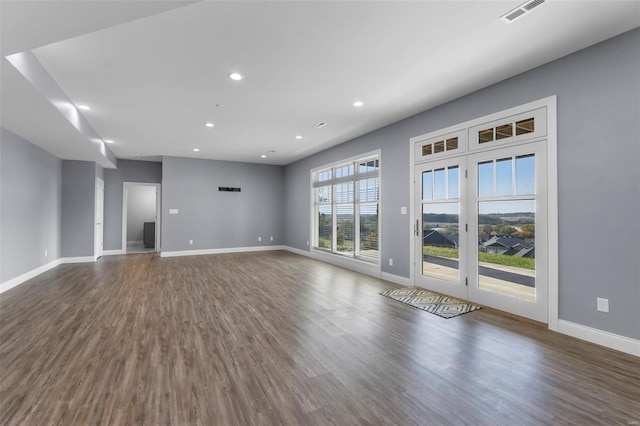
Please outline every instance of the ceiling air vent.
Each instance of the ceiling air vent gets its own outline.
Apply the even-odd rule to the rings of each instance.
[[[325,122],[319,122],[317,123],[312,127],[317,128],[321,128],[325,126],[326,126],[327,123]]]
[[[535,8],[544,3],[546,0],[530,0],[515,8],[511,10],[504,15],[499,18],[506,23],[510,23],[530,12]]]

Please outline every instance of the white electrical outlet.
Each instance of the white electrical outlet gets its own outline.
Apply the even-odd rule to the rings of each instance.
[[[272,236],[270,236],[270,241],[273,241],[274,237]]]
[[[401,209],[401,215],[406,215],[407,213],[407,208],[406,206],[402,206]]]
[[[191,245],[193,245],[193,241],[191,238],[189,241],[190,246]]]
[[[308,242],[307,240],[306,245],[309,246],[309,241]]]
[[[605,298],[597,298],[597,310],[601,312],[604,312],[608,313],[609,311],[609,300]]]
[[[389,258],[389,266],[393,266],[393,258]]]
[[[258,238],[258,242],[261,242],[262,241],[262,237],[260,235]]]
[[[48,255],[48,250],[45,249],[44,254],[45,257],[49,256]]]

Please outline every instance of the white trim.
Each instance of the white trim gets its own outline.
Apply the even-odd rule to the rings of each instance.
[[[315,250],[306,251],[291,247],[285,246],[283,249],[291,252],[315,259],[316,260],[346,269],[361,273],[376,278],[381,278],[381,273],[378,265],[352,258],[343,257],[332,253]]]
[[[285,246],[277,245],[272,246],[265,246],[243,247],[224,248],[212,249],[191,250],[177,251],[164,251],[159,254],[162,257],[195,256],[196,255],[221,254],[230,253],[253,252],[258,251],[265,251],[286,250]]]
[[[102,235],[101,239],[103,246],[104,242],[104,180],[100,178],[96,177],[95,182],[95,192],[94,196],[95,200],[94,213],[94,260],[96,260],[103,255],[103,247],[101,247],[99,243],[98,232],[98,220],[100,220]],[[99,218],[98,207],[101,203],[102,213],[101,218]],[[103,190],[102,191],[102,200],[99,200],[99,189]]]
[[[53,261],[29,271],[0,284],[0,294],[29,280],[53,268],[62,264],[73,263],[84,263],[95,262],[94,256],[85,256],[83,257],[59,258]]]
[[[413,286],[412,282],[411,281],[408,277],[404,277],[397,275],[385,272],[381,272],[380,277],[380,279],[391,282],[401,285],[406,286]]]
[[[547,215],[547,257],[548,327],[551,330],[557,331],[558,326],[558,318],[559,300],[558,296],[559,270],[558,233],[558,192],[557,145],[557,97],[554,96],[544,99],[547,107]]]
[[[557,332],[603,346],[640,357],[640,340],[630,338],[593,328],[563,320],[557,320]]]
[[[82,257],[69,257],[61,258],[59,259],[60,263],[60,264],[81,263],[91,263],[96,262],[96,259],[92,256],[84,256]]]
[[[127,253],[125,251],[120,249],[115,249],[117,250],[104,250],[103,252],[103,256],[116,255],[122,255]]]
[[[381,149],[377,149],[372,151],[343,159],[316,167],[310,170],[311,174],[318,171],[325,169],[334,167],[357,161],[364,160],[362,161],[381,155]]]
[[[0,294],[27,281],[61,264],[61,259],[57,259],[18,276],[6,281],[0,285]]]

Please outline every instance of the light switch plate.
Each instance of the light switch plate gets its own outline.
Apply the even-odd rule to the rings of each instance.
[[[177,209],[169,209],[169,214],[178,214],[179,212],[179,210]]]

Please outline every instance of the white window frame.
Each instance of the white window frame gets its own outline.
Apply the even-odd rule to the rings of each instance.
[[[381,263],[382,255],[381,251],[382,245],[382,165],[381,150],[376,150],[340,160],[311,169],[310,174],[310,229],[309,244],[311,252],[315,254],[325,254],[338,259],[344,259],[350,262],[359,263],[365,265],[376,266],[379,270]],[[332,223],[333,228],[332,233],[332,250],[317,248],[317,240],[316,229],[318,224],[316,212],[315,197],[316,182],[314,180],[314,174],[320,171],[355,162],[362,161],[374,158],[378,160],[378,172],[355,173],[350,176],[337,178],[333,175],[330,183],[332,186],[332,216],[335,216],[336,205],[334,184],[344,182],[354,181],[354,236],[357,229],[359,236],[359,221],[358,206],[360,203],[358,199],[359,195],[356,183],[358,179],[355,178],[359,176],[365,179],[369,173],[370,177],[377,175],[379,181],[378,198],[378,258],[376,262],[356,256],[355,244],[356,242],[354,237],[354,252],[351,254],[345,254],[334,251],[336,244],[337,233],[335,231],[335,223]]]

